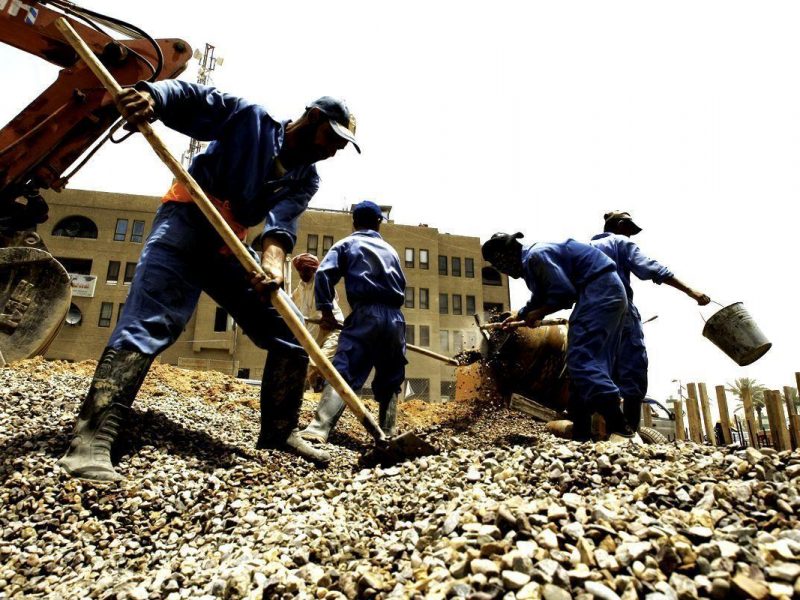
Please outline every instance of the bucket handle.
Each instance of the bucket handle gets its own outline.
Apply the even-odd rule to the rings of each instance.
[[[722,304],[712,299],[710,299],[710,303],[716,304],[717,305],[722,308],[726,307]],[[708,320],[704,317],[702,312],[698,311],[700,316],[705,324]]]

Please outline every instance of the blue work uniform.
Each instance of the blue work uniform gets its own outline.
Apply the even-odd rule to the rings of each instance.
[[[279,349],[305,354],[273,306],[262,302],[250,285],[248,273],[230,253],[225,252],[224,243],[194,203],[168,201],[161,205],[141,254],[123,312],[109,341],[109,347],[129,349],[152,355],[162,352],[178,338],[195,309],[202,290],[230,314],[257,346],[270,350]],[[242,229],[266,222],[261,235],[275,237],[288,251],[295,245],[298,219],[319,187],[319,178],[314,165],[299,166],[287,171],[276,168],[276,160],[283,144],[286,124],[273,118],[265,108],[209,87],[175,80],[137,84],[154,98],[157,116],[169,127],[201,141],[211,141],[206,150],[192,161],[189,171],[207,194],[224,203],[235,223],[230,223]]]
[[[606,232],[594,236],[589,244],[600,250],[615,262],[618,274],[625,288],[628,300],[628,311],[625,318],[616,363],[614,378],[624,399],[643,400],[646,395],[648,384],[648,359],[646,350],[640,313],[632,301],[633,293],[630,282],[631,272],[642,280],[653,280],[657,285],[674,275],[666,266],[645,256],[636,244],[627,237]]]
[[[405,300],[406,280],[396,251],[375,230],[359,230],[333,245],[327,253],[315,275],[315,293],[316,305],[319,310],[332,308],[335,284],[344,276],[346,296],[353,312],[345,319],[336,353],[332,361],[334,366],[354,391],[362,388],[371,370],[375,368],[372,389],[377,401],[385,401],[399,391],[405,378],[405,321],[401,309]]]
[[[572,387],[571,410],[601,410],[603,406],[612,406],[619,402],[619,390],[612,377],[615,359],[627,303],[624,287],[616,272],[614,263],[600,251],[586,244],[570,239],[560,243],[535,243],[522,250],[523,278],[532,293],[530,301],[517,313],[521,319],[532,310],[545,306],[557,309],[567,309],[575,305],[569,320],[567,363]]]

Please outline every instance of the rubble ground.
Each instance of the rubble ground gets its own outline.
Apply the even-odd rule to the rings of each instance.
[[[0,369],[0,598],[204,599],[221,598],[361,598],[588,599],[800,598],[800,453],[702,447],[692,444],[642,446],[566,442],[549,436],[527,416],[501,407],[462,403],[430,404],[418,401],[402,402],[399,429],[423,432],[443,453],[390,467],[362,468],[357,457],[371,445],[356,421],[347,413],[332,437],[333,464],[321,471],[292,456],[253,449],[258,430],[258,388],[217,373],[187,371],[156,363],[138,397],[118,465],[126,480],[116,485],[68,479],[57,466],[96,363],[71,364],[34,359]],[[307,396],[301,422],[309,420],[317,397]]]

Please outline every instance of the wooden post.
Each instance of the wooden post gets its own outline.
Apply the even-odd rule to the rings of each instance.
[[[770,423],[770,428],[775,449],[779,451],[788,450],[792,449],[782,403],[780,392],[776,390],[768,390],[765,397],[767,405],[772,409],[767,413],[771,416]]]
[[[732,439],[729,414],[726,394],[724,385],[719,385],[715,387],[723,438],[723,442],[726,446],[732,444]]]
[[[769,439],[774,449],[778,450],[780,443],[779,435],[776,427],[774,424],[777,418],[774,413],[774,408],[772,394],[772,390],[766,390],[763,392],[764,402],[764,406],[767,413],[767,419],[769,427]]]
[[[745,388],[742,392],[743,411],[747,430],[750,441],[750,445],[754,448],[758,449],[760,446],[758,439],[757,431],[751,394],[749,388]]]
[[[709,400],[705,383],[699,383],[698,386],[704,426],[705,426],[705,432],[710,444],[713,446],[717,446],[713,420],[711,413]]]
[[[792,400],[792,391],[795,389],[790,386],[783,386],[784,394],[789,422],[790,438],[793,450],[800,447],[800,419],[798,419],[797,409]],[[800,376],[800,373],[795,374]]]
[[[642,426],[652,428],[653,424],[652,412],[650,406],[647,402],[643,402],[642,407]]]
[[[686,437],[685,431],[683,411],[683,404],[682,400],[677,400],[673,402],[673,407],[675,418],[675,433],[676,441],[685,441]]]
[[[688,396],[686,405],[689,429],[689,438],[696,443],[703,444],[703,437],[700,413],[697,395],[696,383],[688,383],[687,388]]]

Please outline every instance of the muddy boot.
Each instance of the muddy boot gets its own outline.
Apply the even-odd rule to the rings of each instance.
[[[82,405],[73,433],[73,438],[67,451],[58,464],[68,473],[74,477],[98,481],[116,481],[122,478],[111,464],[111,451],[131,405],[147,373],[154,357],[134,351],[106,348],[99,362],[88,393]]]
[[[634,399],[630,398],[625,398],[623,401],[623,413],[630,427],[633,431],[637,431],[640,425],[642,409],[642,399],[638,398]]]
[[[379,424],[387,438],[394,437],[396,432],[397,409],[398,399],[398,394],[393,394],[387,401],[379,401]]]
[[[316,409],[313,421],[303,430],[299,434],[303,439],[323,443],[327,442],[330,433],[337,423],[343,413],[345,407],[345,403],[336,391],[330,385],[326,385],[323,389],[319,404]]]
[[[604,407],[602,413],[604,419],[609,442],[616,443],[632,442],[641,444],[642,440],[629,424],[618,402],[614,402]]]
[[[257,444],[257,449],[274,449],[293,453],[315,464],[323,466],[329,463],[331,459],[329,454],[319,449],[315,448],[299,436],[298,425],[308,363],[308,359],[305,355],[289,353],[280,353],[274,350],[269,353],[265,366],[261,389],[261,429]]]

